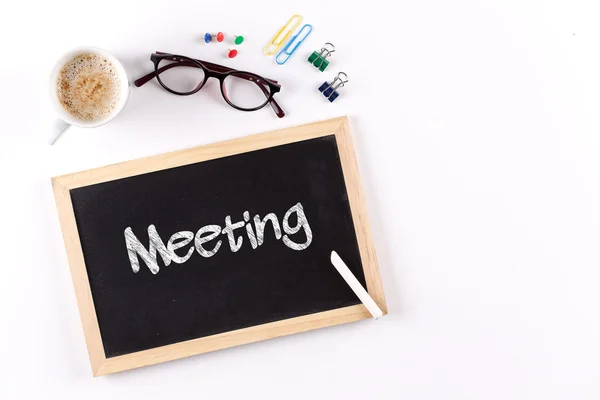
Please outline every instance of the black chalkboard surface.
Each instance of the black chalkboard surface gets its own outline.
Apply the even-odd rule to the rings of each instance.
[[[171,167],[71,188],[69,192],[73,215],[98,327],[105,361],[132,354],[257,326],[359,305],[360,301],[329,262],[329,255],[333,249],[341,256],[363,286],[368,287],[336,134],[329,134]]]

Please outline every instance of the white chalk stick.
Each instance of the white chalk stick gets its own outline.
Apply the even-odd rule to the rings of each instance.
[[[376,320],[384,314],[368,293],[363,287],[350,270],[335,251],[331,251],[331,262],[339,273],[372,315]]]

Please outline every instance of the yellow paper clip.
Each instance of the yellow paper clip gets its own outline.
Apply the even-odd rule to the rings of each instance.
[[[264,50],[265,54],[269,56],[274,55],[282,45],[286,42],[289,37],[302,21],[303,17],[301,15],[295,14],[290,19],[275,35],[271,40],[266,46]],[[275,48],[271,51],[272,46]]]

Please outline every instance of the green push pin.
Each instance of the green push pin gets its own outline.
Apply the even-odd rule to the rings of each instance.
[[[241,36],[234,35],[234,43],[235,45],[239,45],[243,43],[244,42],[244,38],[245,37]]]

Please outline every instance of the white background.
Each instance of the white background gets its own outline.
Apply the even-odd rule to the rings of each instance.
[[[590,0],[433,0],[389,2],[365,1],[143,1],[20,1],[2,5],[0,78],[2,125],[0,132],[0,250],[0,398],[121,399],[236,398],[265,399],[598,399],[600,395],[600,157],[600,33],[597,2]],[[365,321],[262,342],[100,378],[92,379],[50,184],[51,176],[346,114],[349,115],[390,314],[378,321]],[[61,53],[79,45],[95,45],[119,56],[133,79],[151,70],[150,53],[156,50],[175,52],[256,72],[280,80],[284,90],[277,96],[288,115],[278,120],[269,107],[254,113],[241,113],[223,103],[215,81],[193,97],[177,97],[162,90],[155,81],[132,91],[129,106],[113,123],[93,130],[73,129],[52,149],[44,143],[53,115],[48,102],[48,74]],[[269,38],[294,13],[301,13],[316,29],[288,64],[280,68],[261,52]],[[247,35],[236,60],[225,59],[226,44],[205,44],[199,39],[208,30]],[[351,79],[335,103],[328,104],[316,88],[342,69]],[[328,40],[339,48],[324,74],[309,65],[304,58]]]

